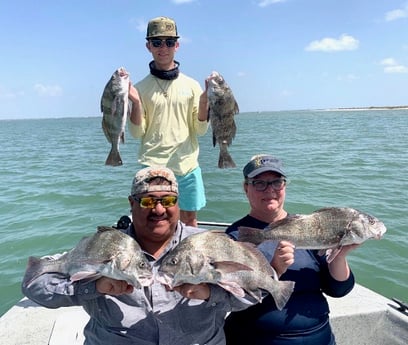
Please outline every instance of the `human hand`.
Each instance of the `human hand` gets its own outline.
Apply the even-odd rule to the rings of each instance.
[[[122,280],[117,280],[110,278],[106,277],[102,277],[96,281],[96,288],[99,293],[117,296],[119,295],[131,293],[133,292],[133,286],[128,284],[126,281]]]
[[[140,98],[139,94],[137,90],[133,85],[132,82],[129,81],[129,85],[128,98],[134,103],[140,102]]]
[[[328,261],[328,265],[329,271],[333,278],[339,281],[344,281],[349,278],[350,274],[350,269],[347,261],[346,256],[349,252],[357,248],[361,244],[354,244],[350,245],[346,245],[339,248],[334,258]]]
[[[210,296],[210,288],[208,284],[204,283],[194,285],[192,284],[188,284],[186,283],[173,288],[176,291],[186,298],[193,299],[207,300]]]
[[[340,261],[344,260],[347,255],[353,250],[354,250],[362,244],[352,244],[350,245],[344,245],[337,249],[331,249],[329,253],[333,251],[335,251],[335,257],[330,261],[332,262],[338,260],[336,261]]]
[[[295,246],[291,243],[287,241],[280,241],[274,253],[274,255],[271,261],[271,265],[277,273],[279,277],[286,272],[287,268],[294,263],[294,252]]]

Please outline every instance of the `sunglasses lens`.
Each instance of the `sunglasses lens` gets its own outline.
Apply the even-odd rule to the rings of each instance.
[[[150,197],[143,197],[142,199],[141,197],[139,202],[141,207],[144,208],[154,208],[156,204],[156,202],[154,198]]]
[[[139,201],[139,203],[140,207],[145,208],[155,208],[158,202],[160,202],[163,207],[166,208],[174,206],[177,202],[177,196],[165,196],[161,198],[149,197],[143,197],[139,199],[135,199]]]
[[[174,39],[166,39],[166,46],[169,47],[174,47],[176,43],[176,40]]]
[[[156,48],[161,47],[162,43],[162,40],[158,39],[151,39],[150,41],[153,46],[154,47]]]
[[[157,48],[162,47],[164,42],[165,42],[166,46],[170,48],[175,46],[177,40],[172,38],[169,38],[164,40],[158,39],[151,39],[150,41],[153,47]]]
[[[171,207],[175,205],[177,201],[177,197],[175,196],[166,196],[161,199],[162,206],[165,208],[170,207]]]

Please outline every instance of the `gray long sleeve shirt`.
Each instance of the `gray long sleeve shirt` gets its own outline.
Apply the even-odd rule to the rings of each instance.
[[[96,291],[95,281],[89,282],[71,282],[69,277],[56,273],[47,273],[38,277],[27,287],[23,286],[23,293],[32,300],[45,307],[52,308],[81,305],[90,316],[90,320],[84,329],[85,345],[123,345],[127,344],[138,345],[186,345],[199,344],[218,345],[225,344],[225,338],[223,330],[224,320],[228,312],[240,310],[250,306],[250,302],[239,300],[220,287],[211,284],[211,295],[208,301],[192,299],[186,299],[176,292],[166,290],[164,286],[156,282],[149,287],[134,290],[131,294],[126,294],[119,296],[102,295]],[[185,237],[204,229],[189,227],[179,223],[173,239],[170,243],[161,257],[156,260],[146,253],[146,255],[151,262],[153,271],[157,271],[164,256]],[[133,225],[124,232],[134,237]]]

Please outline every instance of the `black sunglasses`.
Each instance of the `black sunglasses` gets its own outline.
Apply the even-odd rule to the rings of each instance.
[[[162,40],[163,39],[152,38],[150,41],[153,47],[158,48],[163,46],[163,45],[165,41],[166,46],[170,48],[170,47],[174,47],[177,41],[177,39],[173,38],[169,38]]]

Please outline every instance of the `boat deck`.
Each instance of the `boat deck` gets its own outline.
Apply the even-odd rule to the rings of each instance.
[[[408,333],[408,311],[398,311],[398,304],[360,285],[356,284],[351,293],[342,298],[336,299],[328,297],[331,313],[331,322],[338,345],[407,345]],[[25,297],[0,318],[0,339],[2,345],[75,345],[83,344],[84,338],[81,331],[89,318],[81,307],[74,307],[54,309],[49,309],[42,307],[27,299]]]

